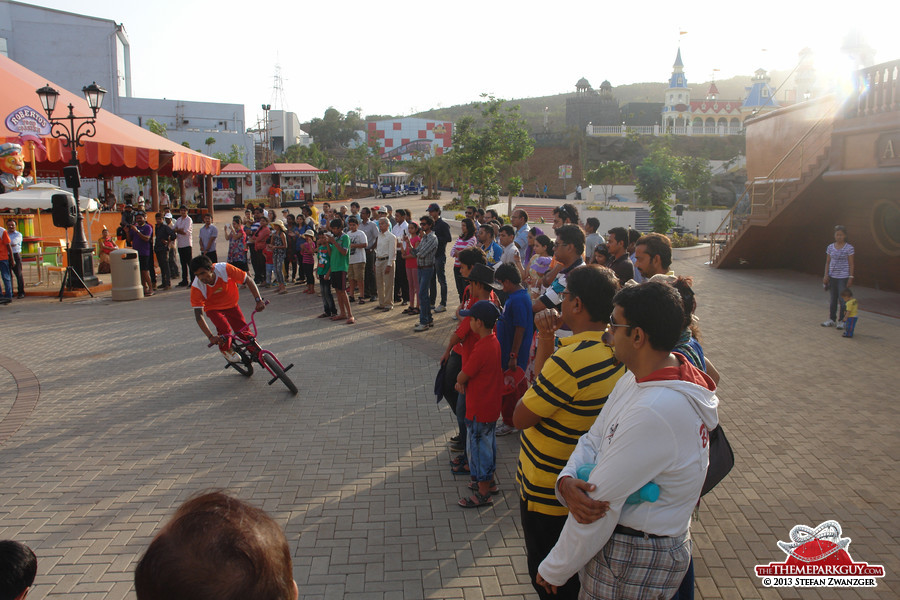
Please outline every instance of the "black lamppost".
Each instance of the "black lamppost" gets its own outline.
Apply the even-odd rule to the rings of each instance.
[[[89,117],[80,117],[74,115],[74,106],[70,103],[68,107],[69,112],[67,116],[54,119],[52,115],[58,98],[59,92],[48,84],[36,91],[52,126],[51,135],[64,141],[64,145],[70,148],[71,152],[70,164],[76,168],[73,175],[66,178],[75,198],[77,213],[76,223],[73,228],[73,237],[68,249],[68,262],[87,287],[99,285],[99,280],[94,274],[92,260],[92,252],[83,232],[83,221],[79,201],[79,192],[80,182],[77,170],[78,164],[77,147],[85,145],[80,141],[86,137],[92,137],[96,134],[95,120],[106,91],[94,82],[81,90],[93,114]],[[72,287],[78,285],[77,281],[72,283]]]
[[[260,106],[264,112],[264,120],[265,128],[264,137],[265,151],[263,160],[265,164],[264,163],[263,167],[270,165],[270,148],[269,125],[269,120],[268,115],[271,108],[271,104],[264,104]]]

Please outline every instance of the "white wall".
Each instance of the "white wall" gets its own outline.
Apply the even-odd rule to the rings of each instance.
[[[24,4],[0,2],[0,37],[6,38],[9,58],[80,97],[82,88],[95,81],[108,91],[103,108],[116,112],[121,89],[131,90],[127,48],[121,48],[122,40],[117,40],[117,27],[115,21]],[[39,101],[35,94],[34,102],[39,108]]]

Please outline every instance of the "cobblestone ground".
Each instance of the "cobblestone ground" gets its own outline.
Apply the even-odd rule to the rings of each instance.
[[[317,320],[321,302],[294,289],[279,297],[258,318],[261,340],[294,368],[290,373],[301,388],[296,398],[258,374],[247,379],[228,369],[197,332],[185,291],[165,292],[141,301],[27,299],[1,309],[5,341],[0,357],[0,536],[28,543],[39,556],[38,586],[29,598],[132,599],[133,565],[162,522],[187,497],[207,488],[223,488],[264,508],[284,527],[290,542],[301,598],[535,598],[528,580],[513,482],[518,437],[499,438],[499,474],[502,490],[493,507],[465,511],[454,505],[465,484],[449,472],[447,442],[455,427],[445,404],[435,404],[431,389],[436,363],[452,325],[449,312],[436,316],[437,327],[424,334],[412,333],[415,318],[356,306],[358,325],[350,326]],[[698,598],[884,598],[900,596],[900,548],[896,531],[900,493],[896,364],[900,351],[900,320],[862,311],[855,339],[842,339],[836,330],[820,328],[827,302],[815,278],[786,272],[717,271],[694,259],[676,262],[676,271],[695,276],[706,351],[722,373],[720,415],[737,456],[736,470],[705,500],[694,528]],[[776,545],[796,523],[814,526],[830,518],[840,521],[854,559],[884,565],[888,575],[873,590],[765,589],[755,576],[753,566],[785,558]],[[860,306],[865,309],[864,296],[897,307],[897,296],[861,289]]]

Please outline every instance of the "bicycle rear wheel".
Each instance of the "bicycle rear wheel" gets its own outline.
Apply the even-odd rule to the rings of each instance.
[[[241,362],[237,363],[229,363],[229,365],[241,374],[249,378],[254,372],[251,358],[246,348],[239,344],[232,345],[232,350],[236,352],[241,358]]]
[[[268,354],[263,354],[261,358],[269,369],[271,369],[272,373],[282,381],[294,396],[298,393],[298,389],[294,383],[274,358],[274,357]]]

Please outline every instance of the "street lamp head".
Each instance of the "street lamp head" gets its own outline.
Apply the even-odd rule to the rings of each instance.
[[[57,90],[52,87],[48,84],[36,91],[36,92],[40,99],[43,108],[50,118],[55,108],[59,93]]]
[[[107,90],[97,85],[95,81],[91,85],[83,87],[82,91],[87,102],[95,117],[100,109],[102,102]]]

